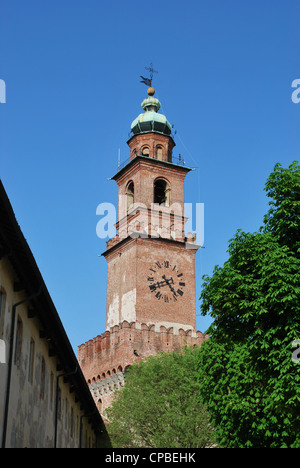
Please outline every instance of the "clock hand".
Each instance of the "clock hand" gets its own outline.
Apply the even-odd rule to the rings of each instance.
[[[177,295],[174,289],[171,285],[172,284],[174,283],[172,276],[169,281],[168,279],[167,279],[165,275],[162,276],[162,277],[166,282],[166,283],[169,287],[172,292],[173,292],[174,296],[178,296]],[[172,279],[172,283],[171,282]]]
[[[169,284],[173,284],[174,282],[172,277],[168,280],[164,274],[162,277],[165,281],[167,285],[168,284],[169,286]]]
[[[151,291],[155,291],[158,288],[160,288],[167,285],[167,283],[168,282],[164,281],[159,282],[158,280],[158,282],[151,285],[149,287]]]

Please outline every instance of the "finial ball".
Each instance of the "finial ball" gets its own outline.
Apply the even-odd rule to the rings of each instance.
[[[153,87],[149,87],[147,91],[147,92],[149,96],[153,96],[155,93],[155,89]]]

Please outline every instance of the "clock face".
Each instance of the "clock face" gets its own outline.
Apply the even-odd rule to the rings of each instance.
[[[167,260],[162,261],[156,261],[154,265],[149,269],[148,276],[147,280],[148,286],[151,292],[156,299],[163,301],[167,303],[171,302],[175,302],[183,296],[184,292],[185,282],[183,273],[179,270],[176,264],[172,264]]]

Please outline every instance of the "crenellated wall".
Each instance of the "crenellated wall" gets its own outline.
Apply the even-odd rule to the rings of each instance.
[[[202,342],[209,337],[199,331],[179,329],[172,327],[167,329],[166,326],[150,324],[140,324],[136,322],[129,323],[125,320],[122,323],[111,328],[103,334],[99,335],[83,344],[78,347],[78,360],[94,398],[101,413],[110,405],[114,392],[123,386],[124,382],[124,374],[126,370],[133,362],[161,352],[167,352],[181,349],[184,345],[191,346],[200,346]]]

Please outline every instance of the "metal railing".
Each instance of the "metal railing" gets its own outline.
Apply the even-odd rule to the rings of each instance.
[[[179,153],[178,157],[174,156],[173,156],[171,161],[165,161],[176,165],[185,166],[186,164],[182,156]],[[118,170],[120,170],[124,168],[130,161],[130,157],[119,164],[118,165]],[[146,155],[138,154],[136,154],[136,156],[140,156],[147,157]],[[160,161],[155,158],[150,158],[158,161]]]

